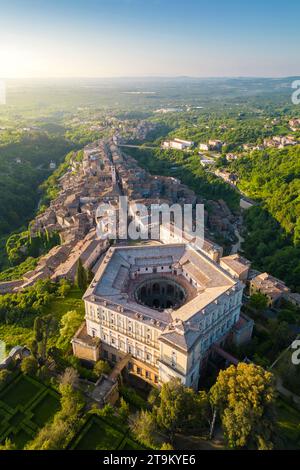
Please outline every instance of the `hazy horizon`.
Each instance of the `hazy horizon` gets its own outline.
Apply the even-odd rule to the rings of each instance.
[[[45,0],[12,0],[8,2],[0,0],[0,78],[97,78],[186,76],[194,78],[257,77],[277,78],[300,75],[300,59],[298,49],[300,34],[298,22],[300,5],[291,0],[286,1],[284,10],[279,0],[267,0],[262,3],[258,0],[253,0],[251,4],[242,4],[237,0],[212,0],[209,4],[202,0],[152,0],[147,2],[139,0],[63,0],[50,2]]]

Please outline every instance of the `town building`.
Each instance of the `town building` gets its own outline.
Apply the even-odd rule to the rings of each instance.
[[[300,307],[300,295],[299,293],[291,292],[286,292],[288,293],[284,294],[284,299],[292,304],[297,307]]]
[[[296,131],[300,130],[300,118],[296,118],[289,120],[289,124],[290,128],[292,131]]]
[[[264,145],[265,147],[274,148],[272,147],[279,148],[283,148],[287,146],[293,146],[298,144],[298,142],[293,135],[289,135],[287,136],[272,136],[274,137],[264,139]]]
[[[210,148],[208,144],[206,143],[200,143],[199,145],[199,149],[203,151],[207,151],[211,149]]]
[[[200,160],[200,164],[204,167],[208,166],[213,165],[215,164],[215,160],[214,159],[202,158]]]
[[[220,266],[230,273],[232,276],[241,280],[246,281],[248,277],[249,271],[251,264],[251,262],[238,254],[234,254],[224,257],[223,256],[220,260]]]
[[[229,161],[233,161],[238,159],[239,158],[238,155],[231,153],[227,153],[226,156],[226,160]]]
[[[232,330],[232,334],[231,338],[233,342],[236,346],[240,346],[244,344],[246,344],[251,340],[254,326],[254,321],[244,313],[241,313],[238,321],[234,326]]]
[[[290,290],[284,283],[284,282],[276,278],[265,272],[266,273],[261,273],[251,279],[250,284],[250,296],[258,292],[266,296],[268,302],[268,306],[271,307],[278,305],[286,294],[290,292]]]
[[[199,149],[203,151],[218,151],[218,152],[222,151],[223,142],[219,140],[210,139],[208,142],[209,143],[200,143],[199,145]]]
[[[188,149],[194,145],[194,142],[177,138],[175,138],[172,140],[164,141],[162,145],[163,148],[171,148],[179,150],[183,150]]]
[[[220,152],[222,150],[223,142],[219,140],[210,139],[208,142],[211,151],[212,150],[218,151]]]

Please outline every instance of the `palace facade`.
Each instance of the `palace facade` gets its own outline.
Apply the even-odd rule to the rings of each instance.
[[[201,251],[184,244],[153,244],[110,248],[103,259],[91,284],[84,295],[85,309],[85,322],[72,340],[74,354],[83,359],[96,361],[101,357],[113,363],[117,363],[127,357],[127,367],[129,372],[152,384],[158,385],[167,381],[172,377],[177,377],[186,385],[196,388],[201,374],[213,345],[222,345],[225,340],[239,319],[244,285]]]

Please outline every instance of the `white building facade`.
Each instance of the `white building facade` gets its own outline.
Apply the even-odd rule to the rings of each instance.
[[[212,346],[223,342],[239,319],[244,284],[233,278],[217,264],[205,255],[183,244],[171,245],[147,245],[135,247],[121,247],[110,249],[99,268],[94,280],[84,296],[87,337],[100,339],[99,356],[115,364],[129,354],[128,367],[129,372],[152,384],[159,385],[177,376],[186,386],[197,388],[199,378]],[[80,356],[76,350],[76,337],[73,341],[74,353]]]

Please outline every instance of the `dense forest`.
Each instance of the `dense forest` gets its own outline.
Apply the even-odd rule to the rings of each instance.
[[[64,156],[74,145],[61,136],[50,136],[45,133],[36,132],[26,135],[20,134],[18,140],[13,142],[0,145],[0,236],[7,234],[27,223],[32,216],[37,206],[40,195],[39,196],[38,187],[45,179],[50,174],[49,165],[51,161],[58,163],[62,160]]]
[[[279,223],[270,215],[268,211],[259,206],[254,206],[247,211],[244,218],[245,226],[245,241],[242,246],[246,257],[252,261],[252,266],[262,271],[266,271],[279,278],[285,281],[292,290],[300,292],[300,247],[293,244],[291,237],[285,234]]]
[[[239,187],[250,196],[260,201],[260,206],[251,208],[246,214],[245,220],[246,226],[246,239],[243,247],[247,255],[258,268],[266,270],[284,280],[294,289],[300,291],[300,150],[300,146],[281,149],[272,149],[261,152],[254,152],[250,155],[233,163],[231,168],[239,175]]]
[[[233,169],[238,173],[239,179],[239,188],[250,196],[263,201],[264,205],[272,217],[278,221],[286,233],[292,237],[295,246],[300,245],[300,146],[282,148],[280,149],[271,149],[267,151],[259,152],[253,152],[249,157],[238,160],[233,164]]]

